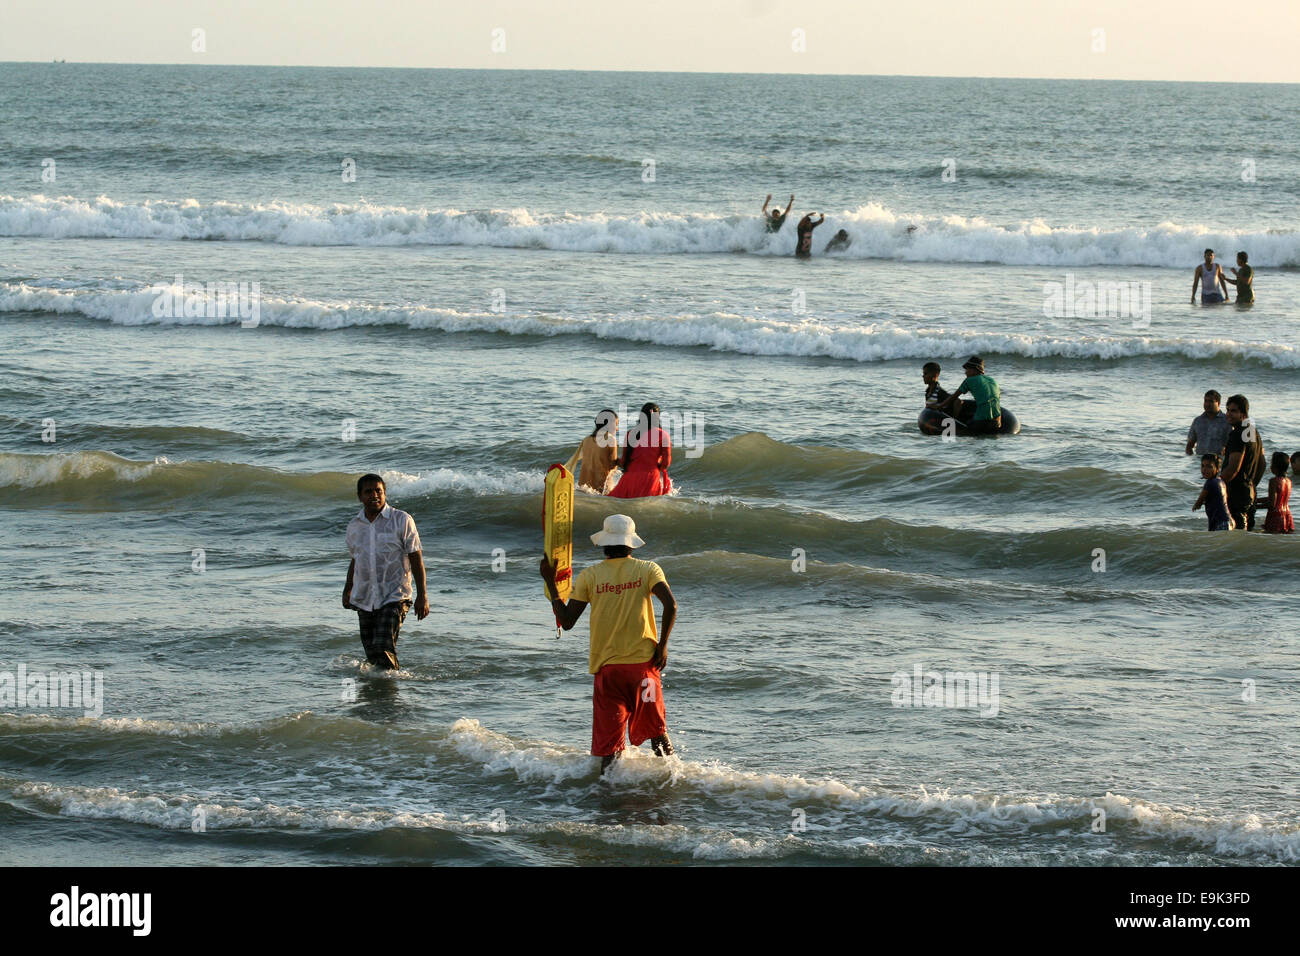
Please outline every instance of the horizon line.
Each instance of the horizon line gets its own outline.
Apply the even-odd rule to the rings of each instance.
[[[697,70],[494,67],[390,66],[321,64],[280,64],[106,61],[53,60],[0,60],[0,65],[80,65],[111,66],[279,69],[362,70],[514,72],[643,74],[731,76],[815,76],[925,79],[1034,80],[1054,82],[1140,83],[1297,86],[1300,81],[1266,80],[1194,80],[1117,77],[1081,77],[1059,76],[877,73],[772,71],[761,72]]]

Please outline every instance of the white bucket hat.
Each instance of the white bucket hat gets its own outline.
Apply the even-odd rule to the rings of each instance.
[[[642,546],[646,543],[637,534],[634,520],[628,516],[619,514],[609,516],[604,519],[602,531],[589,537],[596,546],[628,546],[634,548]]]

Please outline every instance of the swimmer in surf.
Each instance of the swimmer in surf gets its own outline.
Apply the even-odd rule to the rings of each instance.
[[[846,230],[841,229],[828,242],[824,249],[824,253],[828,253],[836,251],[845,250],[851,245],[852,240]]]
[[[1227,286],[1223,279],[1223,268],[1214,261],[1215,251],[1207,248],[1204,252],[1204,262],[1195,268],[1191,302],[1195,305],[1198,282],[1201,286],[1201,305],[1227,303]]]
[[[769,193],[761,209],[765,220],[767,232],[774,233],[780,230],[793,205],[795,195],[791,194],[789,202],[784,212],[779,212],[775,206],[769,213],[768,206],[773,196]]]
[[[823,213],[818,220],[813,221],[813,214],[809,213],[804,216],[798,224],[797,229],[798,235],[795,255],[800,258],[810,258],[812,245],[812,230],[826,221]]]

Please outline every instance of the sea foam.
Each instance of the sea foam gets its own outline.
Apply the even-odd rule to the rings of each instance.
[[[357,303],[293,300],[262,296],[260,326],[328,330],[362,326],[403,326],[418,331],[551,337],[573,335],[667,347],[701,347],[723,352],[764,356],[824,357],[859,362],[956,358],[974,353],[1028,357],[1109,360],[1149,356],[1168,356],[1195,360],[1238,359],[1284,369],[1300,367],[1300,349],[1290,345],[1244,341],[1224,336],[1149,335],[1118,331],[1071,335],[955,330],[939,326],[915,328],[888,321],[872,322],[856,327],[835,326],[817,317],[794,319],[716,312],[702,314],[580,316],[534,313],[502,314],[422,306],[388,307]],[[121,325],[238,325],[239,318],[153,316],[153,293],[100,289],[71,290],[33,283],[0,283],[0,313],[24,311],[76,315]]]
[[[548,249],[576,252],[659,255],[725,253],[788,255],[794,250],[793,229],[767,235],[757,215],[644,212],[629,215],[545,213],[520,208],[480,210],[410,208],[362,203],[322,205],[281,202],[255,203],[178,200],[119,201],[103,195],[95,198],[0,195],[0,236],[61,238],[110,238],[255,241],[300,246],[380,246],[429,245]],[[1255,265],[1274,268],[1300,266],[1300,232],[1293,230],[1215,230],[1203,225],[1163,222],[1145,227],[1090,228],[1050,224],[1041,219],[1004,223],[957,215],[907,215],[870,203],[827,215],[828,230],[846,229],[854,241],[843,257],[940,262],[984,262],[1044,266],[1131,265],[1185,268],[1202,246],[1249,248]]]

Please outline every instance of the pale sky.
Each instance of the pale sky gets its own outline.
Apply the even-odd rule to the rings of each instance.
[[[1236,3],[1205,0],[783,0],[249,0],[0,0],[0,61],[51,61],[404,67],[882,74],[1274,82],[1300,82],[1300,0],[1252,0]],[[194,30],[202,30],[204,51],[194,51]]]

